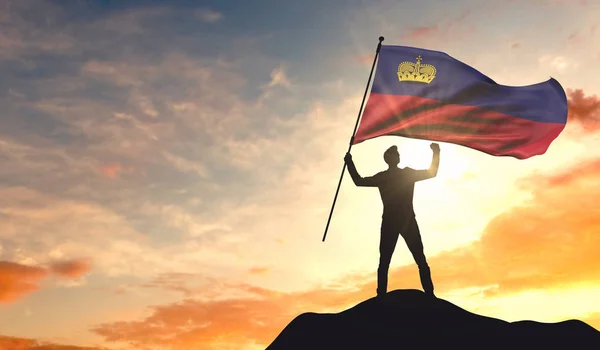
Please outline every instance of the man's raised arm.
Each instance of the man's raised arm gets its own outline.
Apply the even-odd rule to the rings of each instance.
[[[430,146],[433,152],[432,160],[430,166],[427,170],[415,170],[416,181],[426,180],[432,178],[436,176],[439,168],[440,156],[440,146],[436,143],[432,143]]]
[[[376,176],[373,176],[364,178],[360,176],[353,162],[351,154],[347,153],[344,159],[347,166],[352,179],[356,186],[371,187],[377,187],[378,185],[376,180]]]

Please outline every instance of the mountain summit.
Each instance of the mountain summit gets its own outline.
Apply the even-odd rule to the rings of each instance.
[[[531,321],[510,322],[471,313],[447,301],[430,297],[418,290],[394,290],[381,297],[371,298],[345,311],[335,314],[303,313],[290,322],[266,350],[348,349],[528,349],[600,349],[600,332],[584,322],[577,320],[570,320],[557,323],[543,323]]]

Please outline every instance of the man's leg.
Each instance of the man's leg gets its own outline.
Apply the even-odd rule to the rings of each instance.
[[[418,267],[422,286],[426,294],[433,295],[434,290],[429,267],[427,263],[425,255],[419,228],[417,223],[416,218],[412,218],[408,224],[407,229],[401,233]]]
[[[378,280],[377,295],[380,296],[384,295],[387,291],[388,273],[391,260],[399,235],[399,231],[396,226],[382,221],[381,229],[381,233],[379,249],[380,255],[378,270]]]

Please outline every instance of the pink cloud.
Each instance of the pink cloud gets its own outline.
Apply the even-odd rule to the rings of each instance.
[[[466,26],[465,19],[471,14],[470,10],[466,10],[457,17],[449,20],[444,24],[438,25],[438,24],[427,26],[422,26],[410,28],[407,33],[403,35],[403,39],[408,40],[421,40],[435,38],[441,39],[446,38],[459,38],[462,33],[463,35],[466,28],[469,32],[474,30],[474,26]]]
[[[429,26],[417,27],[411,29],[408,33],[403,36],[404,39],[417,39],[427,37],[432,37],[438,34],[439,30],[438,24],[433,26]]]
[[[361,56],[357,56],[356,59],[357,62],[363,64],[372,63],[374,56],[372,55],[359,55]]]

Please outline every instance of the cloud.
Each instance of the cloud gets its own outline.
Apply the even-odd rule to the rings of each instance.
[[[102,336],[108,341],[122,341],[136,347],[153,346],[176,350],[193,348],[202,345],[205,349],[234,348],[244,348],[244,346],[265,346],[272,341],[282,328],[298,314],[308,309],[328,307],[334,305],[338,307],[356,299],[356,294],[347,290],[323,289],[316,291],[293,293],[280,293],[266,289],[245,285],[229,286],[242,295],[235,299],[211,300],[195,300],[187,299],[176,303],[154,307],[150,316],[140,321],[100,324],[91,330],[97,334]]]
[[[519,185],[532,193],[532,199],[526,204],[517,206],[491,220],[483,232],[480,239],[469,246],[436,255],[428,260],[432,270],[432,275],[438,289],[444,291],[460,288],[495,286],[489,293],[512,293],[532,289],[547,289],[581,283],[595,283],[599,278],[600,262],[597,258],[600,253],[600,236],[593,233],[600,230],[600,223],[596,219],[600,213],[593,201],[600,195],[600,191],[589,185],[600,180],[600,161],[591,160],[554,175],[533,174],[519,181]],[[414,267],[406,266],[391,273],[390,281],[416,282]]]
[[[588,0],[578,0],[580,1],[572,0],[541,0],[542,3],[558,4],[562,4],[570,6],[576,5],[581,6],[587,6],[589,5]]]
[[[106,348],[94,347],[83,347],[67,345],[63,345],[49,342],[45,342],[34,339],[28,338],[9,337],[0,335],[0,350],[107,350]]]
[[[133,126],[144,134],[149,139],[154,141],[158,141],[157,133],[154,130],[156,124],[152,125],[151,123],[145,123],[141,121],[137,118],[132,115],[123,113],[114,113],[114,117],[120,119],[126,120],[130,122]],[[157,114],[151,114],[154,118]],[[146,114],[150,114],[148,111],[145,111]]]
[[[159,113],[156,109],[151,99],[145,96],[134,90],[131,95],[130,99],[132,99],[135,105],[137,105],[140,111],[142,111],[144,114],[153,118],[157,118],[159,115]],[[135,118],[133,118],[136,122]],[[131,116],[128,117],[132,118]]]
[[[119,175],[123,170],[122,166],[118,164],[109,164],[111,165],[106,165],[101,168],[101,172],[104,176],[108,178],[113,179],[117,178]]]
[[[46,252],[60,249],[67,255],[84,251],[97,262],[96,273],[115,275],[126,273],[137,275],[139,271],[168,271],[171,264],[188,265],[191,270],[204,258],[197,251],[211,250],[206,244],[195,252],[181,238],[208,237],[215,242],[221,240],[216,233],[224,227],[214,219],[221,202],[238,196],[236,185],[248,193],[254,190],[245,180],[250,177],[234,172],[240,163],[235,148],[245,137],[256,119],[250,118],[258,110],[231,92],[244,83],[240,73],[226,63],[200,59],[181,53],[172,53],[157,62],[115,59],[96,60],[83,63],[72,79],[79,82],[86,81],[97,88],[95,96],[105,95],[106,100],[100,103],[86,95],[68,92],[41,93],[42,99],[24,104],[20,108],[44,115],[43,120],[56,120],[74,133],[65,137],[50,138],[54,128],[41,128],[40,132],[22,132],[17,135],[0,135],[0,155],[5,161],[0,176],[11,180],[0,192],[4,195],[9,220],[0,221],[0,238],[8,240],[10,245],[4,246],[5,254],[14,255],[16,246],[23,246],[23,255],[41,262]],[[234,178],[230,191],[222,191],[217,183],[198,182],[209,177],[211,165]],[[156,246],[150,237],[166,237],[166,241]],[[249,146],[242,160],[255,160]],[[185,252],[183,261],[166,257]],[[182,236],[172,236],[173,226],[181,230]],[[189,206],[194,206],[194,215],[189,214]],[[135,170],[136,174],[145,176],[127,177]],[[122,181],[101,181],[103,177]],[[272,117],[264,113],[265,121]],[[204,252],[204,257],[216,255]],[[210,258],[215,265],[219,259]]]
[[[208,172],[205,166],[199,162],[194,162],[170,153],[170,152],[165,151],[161,154],[177,169],[184,172],[193,172],[202,178],[209,178]]]
[[[39,289],[39,283],[48,275],[48,271],[44,268],[27,266],[7,261],[0,261],[0,303],[7,303],[15,301],[30,293]]]
[[[4,163],[0,175],[5,181],[0,191],[0,237],[7,260],[37,264],[46,260],[52,252],[62,252],[56,258],[84,255],[94,259],[94,276],[149,280],[147,288],[162,288],[188,297],[202,295],[208,283],[192,281],[185,286],[179,281],[198,279],[198,275],[168,276],[163,272],[200,273],[220,277],[240,276],[244,279],[279,279],[284,287],[303,285],[304,281],[331,275],[343,268],[340,259],[326,269],[315,258],[305,262],[307,251],[317,253],[317,244],[306,243],[307,232],[317,232],[315,242],[319,244],[322,227],[339,174],[339,167],[351,128],[361,95],[342,99],[319,86],[310,86],[311,93],[287,100],[271,99],[269,105],[257,106],[256,98],[267,85],[272,93],[301,92],[305,87],[288,76],[289,72],[278,60],[260,55],[261,43],[249,39],[248,50],[221,51],[217,59],[205,43],[214,40],[187,30],[184,24],[168,26],[153,20],[160,10],[139,15],[126,11],[102,21],[78,21],[76,26],[65,22],[64,33],[75,45],[65,46],[54,61],[31,52],[25,56],[37,74],[27,68],[3,105],[7,108],[0,121],[0,157]],[[344,80],[339,95],[355,88]],[[256,275],[264,266],[278,266],[267,274]],[[352,244],[352,240],[340,239],[339,245]],[[133,168],[137,176],[124,176]],[[337,212],[335,225],[343,222]],[[367,296],[375,289],[368,287]]]
[[[101,33],[114,34],[118,33],[124,37],[143,34],[147,32],[148,24],[160,19],[160,17],[172,14],[172,8],[167,6],[153,5],[148,6],[140,6],[113,12],[108,16],[94,16],[83,26],[79,26],[69,29],[76,30],[80,30],[85,29],[84,33],[89,34]],[[60,9],[68,13],[64,7]]]
[[[600,229],[600,210],[595,203],[600,191],[594,184],[600,180],[600,160],[590,160],[558,174],[533,174],[520,180],[518,185],[532,191],[531,199],[495,217],[482,232],[480,239],[460,248],[443,252],[428,259],[438,294],[471,289],[483,294],[484,298],[492,299],[533,290],[549,290],[597,284],[600,267],[600,237],[596,234]],[[194,294],[185,285],[185,278],[163,280],[162,286],[183,292],[188,298],[180,302],[152,307],[152,314],[138,321],[99,324],[91,330],[109,341],[124,341],[136,346],[161,346],[176,350],[202,345],[209,349],[221,347],[265,346],[270,343],[286,324],[299,314],[307,311],[336,312],[375,295],[375,274],[352,273],[331,282],[306,291],[280,292],[244,284],[208,283],[214,294]],[[389,289],[419,288],[420,284],[416,267],[411,264],[390,270]],[[597,327],[596,313],[585,319]],[[222,297],[232,290],[239,295],[232,297]]]
[[[357,63],[365,64],[372,63],[373,59],[374,59],[373,55],[360,55],[355,58]]]
[[[591,25],[588,27],[581,27],[576,30],[569,35],[567,39],[569,43],[579,45],[588,45],[589,42],[594,40],[595,33],[597,26],[595,25]]]
[[[200,290],[199,287],[190,286],[190,282],[200,280],[202,276],[191,273],[166,273],[158,276],[147,283],[142,284],[141,287],[146,288],[154,288],[181,293],[184,297],[188,298],[194,295],[197,295]]]
[[[569,41],[574,42],[579,41],[580,37],[579,36],[580,31],[581,33],[581,29],[582,28],[578,29],[574,32],[569,35],[567,39]]]
[[[445,23],[426,26],[421,26],[410,28],[408,30],[402,37],[403,39],[415,42],[420,41],[434,39],[444,40],[460,38],[469,31],[464,31],[467,22],[465,20],[470,14],[471,10],[465,10],[458,17],[449,19]],[[470,27],[470,31],[472,31],[472,27]]]
[[[561,56],[544,55],[538,59],[539,64],[544,70],[548,70],[553,71],[559,74],[571,73],[576,72],[579,66],[579,63],[569,58]]]
[[[253,267],[247,271],[249,272],[247,273],[256,275],[268,273],[271,270],[267,267]]]
[[[39,284],[48,276],[53,275],[69,279],[76,279],[80,277],[91,269],[91,263],[86,259],[75,259],[55,262],[50,264],[49,267],[37,266],[31,266],[8,261],[0,261],[0,303],[6,303],[13,302],[20,299],[26,295],[38,290],[40,288]]]
[[[32,4],[25,1],[14,3],[8,1],[4,1],[0,4],[4,19],[0,21],[6,23],[10,23],[0,35],[0,60],[5,59],[18,59],[20,55],[43,54],[64,54],[72,52],[76,46],[76,42],[72,36],[66,34],[61,31],[50,31],[41,26],[31,25],[42,18],[27,12]],[[61,11],[60,6],[50,3],[43,4],[35,4],[35,8],[43,12],[48,20],[60,15]]]
[[[289,88],[291,87],[291,83],[286,74],[283,66],[281,64],[279,67],[275,68],[271,71],[270,77],[271,79],[267,86],[269,87],[280,86],[284,87],[285,88]]]
[[[409,31],[409,32],[404,35],[404,39],[417,39],[425,37],[431,37],[436,35],[439,31],[439,26],[437,25],[434,25],[430,26],[424,26],[412,28]]]
[[[63,277],[70,278],[78,278],[90,271],[91,267],[91,262],[87,259],[73,259],[75,260],[55,262],[51,264],[50,269],[52,272]]]
[[[0,220],[0,239],[6,243],[4,259],[16,261],[30,261],[37,265],[45,262],[50,256],[53,260],[58,258],[64,261],[64,257],[77,256],[93,259],[95,268],[99,273],[107,275],[119,275],[137,267],[137,271],[145,271],[142,267],[155,266],[151,261],[156,258],[154,249],[150,246],[141,249],[145,238],[129,225],[123,217],[106,208],[90,202],[62,198],[21,187],[0,188],[0,206],[4,220]],[[65,265],[58,265],[60,272],[77,274],[84,270],[86,265],[82,260]],[[169,263],[164,262],[157,265],[169,266]],[[140,251],[146,251],[145,255],[139,256]]]
[[[198,9],[195,14],[197,18],[201,21],[209,23],[214,23],[222,20],[224,16],[223,15],[222,13],[209,9]]]
[[[21,80],[30,85],[16,87],[32,99],[12,98],[0,126],[0,157],[7,160],[0,171],[0,177],[11,180],[0,192],[6,199],[8,220],[0,221],[0,239],[6,240],[3,256],[14,257],[18,246],[23,256],[33,262],[44,261],[48,252],[61,251],[67,256],[83,252],[94,260],[94,272],[100,275],[151,274],[174,270],[190,271],[197,268],[230,271],[236,269],[234,257],[239,259],[253,227],[267,212],[247,205],[258,197],[269,197],[267,189],[283,177],[294,154],[311,139],[319,121],[312,117],[288,118],[266,106],[256,106],[256,100],[246,96],[265,92],[260,88],[267,86],[273,94],[293,86],[284,67],[247,49],[243,61],[236,49],[230,59],[212,57],[214,52],[202,48],[196,35],[187,37],[200,46],[176,45],[167,49],[144,44],[145,40],[132,40],[145,33],[150,37],[161,36],[146,24],[164,11],[157,9],[139,12],[129,11],[66,25],[62,32],[75,39],[76,48],[60,59],[69,69],[62,71],[46,65],[46,61],[32,56],[34,64],[41,65],[48,74],[40,79],[33,75]],[[248,84],[246,76],[250,68],[265,68],[257,84]],[[16,127],[25,119],[46,122],[37,129]],[[121,27],[127,27],[123,36],[104,35]],[[97,36],[96,46],[87,46],[88,38]],[[259,164],[277,164],[276,170]],[[249,266],[240,266],[238,272],[245,273]]]
[[[585,96],[583,90],[579,89],[571,90],[573,89],[567,89],[568,101],[568,110],[569,108],[568,122],[575,122],[581,125],[585,132],[595,132],[600,130],[600,99],[597,95]]]
[[[89,20],[65,23],[60,31],[75,44],[52,60],[45,56],[27,55],[27,62],[47,73],[22,76],[12,88],[28,98],[11,95],[0,123],[0,157],[3,161],[0,178],[7,179],[0,190],[0,201],[6,220],[0,220],[0,238],[6,259],[34,263],[45,261],[49,253],[59,251],[66,256],[82,253],[94,260],[94,272],[99,275],[144,277],[172,270],[212,269],[229,272],[237,267],[234,258],[250,234],[236,216],[225,218],[222,213],[232,212],[252,201],[286,165],[276,171],[267,166],[258,166],[261,162],[278,160],[291,152],[280,143],[290,134],[295,121],[286,121],[266,106],[257,108],[253,99],[245,96],[263,92],[259,89],[266,83],[274,90],[291,87],[291,82],[282,65],[273,69],[276,63],[254,56],[253,48],[244,51],[244,60],[239,57],[235,39],[230,46],[235,54],[228,59],[225,53],[217,58],[200,44],[205,37],[177,35],[177,40],[161,40],[159,36],[172,37],[147,25],[169,11],[161,8],[141,8],[105,15],[89,14]],[[265,68],[257,84],[247,86],[246,67]],[[65,16],[66,8],[56,8],[44,22],[49,26]],[[145,45],[145,40],[136,40],[143,34],[168,46]],[[204,11],[203,19],[213,21],[223,16]],[[25,23],[15,32],[26,33],[31,24],[18,15]],[[122,29],[123,35],[106,35]],[[29,120],[34,127],[20,127]],[[219,179],[210,178],[213,173],[221,174]],[[243,274],[248,266],[236,268]],[[193,45],[184,45],[188,38]],[[253,46],[261,43],[253,39]]]

